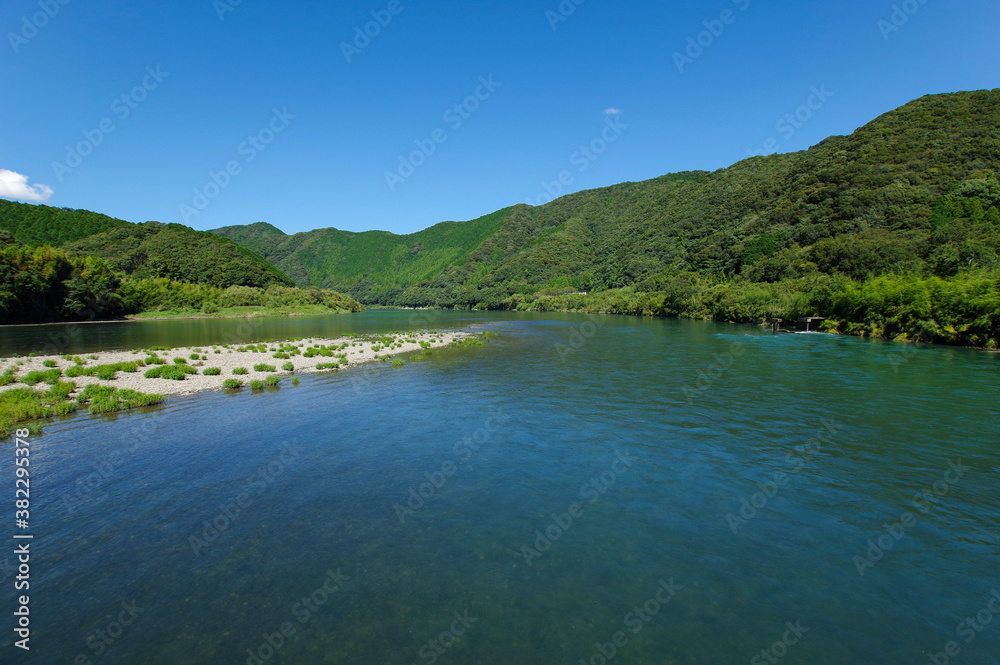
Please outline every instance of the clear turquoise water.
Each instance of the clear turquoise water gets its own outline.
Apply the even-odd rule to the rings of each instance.
[[[108,419],[79,416],[50,426],[32,444],[32,653],[12,648],[14,595],[8,569],[0,567],[5,628],[0,638],[3,663],[191,663],[500,664],[601,663],[620,630],[611,664],[750,663],[767,648],[784,663],[926,663],[952,639],[961,652],[949,661],[969,665],[998,663],[1000,620],[988,609],[991,590],[1000,589],[999,356],[959,349],[907,346],[822,335],[773,336],[749,327],[611,317],[596,325],[584,316],[436,313],[434,326],[488,324],[502,335],[484,348],[446,351],[429,363],[356,368],[339,374],[307,377],[274,393],[177,397],[159,411]],[[862,577],[856,560],[907,511],[915,519]],[[412,313],[376,312],[350,318],[355,331],[403,329]],[[726,515],[739,515],[742,499],[762,504],[761,484],[797,467],[763,506],[734,532]],[[141,345],[179,343],[176,324],[125,324]],[[912,503],[913,494],[941,480],[958,459],[964,469],[923,512]],[[83,334],[73,352],[93,350],[120,332],[101,326]],[[13,446],[1,444],[0,483],[13,488]],[[536,558],[522,555],[546,529],[558,537]],[[412,514],[397,515],[415,490],[436,480]],[[958,622],[977,613],[991,622],[958,634]],[[344,322],[300,321],[302,335]],[[226,332],[224,322],[197,333],[199,344]],[[807,445],[825,423],[835,425],[818,449]],[[576,504],[574,519],[561,534],[552,525]],[[675,588],[666,604],[653,601],[663,580]],[[330,571],[341,576],[332,595],[321,590]],[[12,499],[0,505],[0,518],[13,525]],[[10,567],[14,545],[8,535],[0,562]],[[217,519],[222,532],[205,532],[205,522]],[[808,629],[797,639],[785,622]],[[646,623],[634,612],[649,601]],[[315,591],[316,605],[296,605]],[[230,505],[245,491],[239,515]],[[134,621],[121,606],[134,602]]]

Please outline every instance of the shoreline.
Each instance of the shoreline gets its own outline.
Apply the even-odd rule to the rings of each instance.
[[[189,313],[180,313],[176,315],[146,316],[142,313],[103,319],[26,323],[4,324],[0,325],[0,329],[33,326],[59,326],[84,325],[106,323],[122,323],[152,321],[182,320],[275,318],[283,318],[317,316],[328,316],[350,314],[357,313],[347,310],[318,312],[302,311],[270,311],[258,308],[246,313],[219,314]],[[148,314],[159,314],[156,312]]]
[[[93,385],[164,395],[189,395],[212,390],[224,390],[223,382],[230,379],[241,380],[245,389],[253,381],[262,381],[272,376],[290,380],[294,375],[326,372],[414,353],[426,355],[432,350],[448,347],[478,336],[474,332],[452,331],[417,331],[379,335],[349,336],[334,338],[309,337],[264,343],[241,345],[211,345],[100,352],[69,357],[59,355],[17,356],[0,359],[0,374],[12,368],[16,370],[16,381],[0,387],[0,393],[17,388],[48,389],[50,384],[41,382],[32,386],[20,381],[30,372],[50,372],[60,369],[59,381],[76,383],[75,394]],[[118,370],[110,380],[86,375],[67,376],[69,372],[92,371],[99,366],[120,363],[142,363],[135,371]],[[185,375],[183,380],[145,377],[145,373],[151,369],[177,365],[198,372]],[[220,374],[206,376],[203,371],[210,368],[219,368]],[[254,365],[267,365],[274,370],[254,369]],[[155,356],[162,364],[145,362]],[[246,373],[234,374],[233,369],[245,369]]]

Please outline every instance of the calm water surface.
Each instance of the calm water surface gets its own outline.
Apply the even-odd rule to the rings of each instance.
[[[573,315],[426,313],[433,327],[491,326],[501,337],[480,349],[443,351],[430,362],[362,367],[303,380],[273,393],[177,397],[161,410],[106,419],[78,416],[49,426],[32,443],[31,653],[13,648],[13,539],[0,552],[4,622],[0,650],[4,663],[465,665],[615,663],[640,665],[758,663],[923,665],[954,640],[952,663],[971,665],[1000,663],[1000,602],[1000,540],[999,356],[953,348],[919,347],[821,335],[772,336],[750,327],[613,317],[597,322]],[[83,325],[67,352],[222,341],[240,323],[210,321]],[[405,329],[413,313],[375,312],[353,317],[269,321],[253,332],[259,339]],[[33,348],[25,333],[5,330],[0,338],[6,355]],[[0,443],[0,483],[13,488],[13,447]],[[0,512],[13,533],[12,489]]]

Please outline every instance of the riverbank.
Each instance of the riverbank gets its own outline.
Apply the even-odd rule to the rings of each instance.
[[[324,315],[347,314],[356,313],[351,310],[345,309],[332,309],[323,305],[266,307],[246,306],[223,308],[213,311],[208,311],[196,309],[178,309],[172,310],[143,312],[127,316],[122,320],[135,321],[182,319],[242,318],[311,316]]]
[[[313,337],[244,345],[227,344],[98,352],[84,356],[34,355],[0,359],[0,437],[16,424],[71,412],[65,404],[91,404],[91,412],[107,412],[108,399],[95,411],[91,396],[123,395],[123,399],[110,401],[120,409],[161,402],[169,395],[185,395],[215,390],[259,389],[276,386],[296,375],[338,370],[359,364],[390,360],[398,367],[409,359],[423,360],[442,347],[482,343],[489,333],[476,334],[462,331],[416,331],[406,333],[355,335],[329,339]],[[48,399],[51,411],[24,408],[26,400],[35,403],[40,399],[43,407]]]

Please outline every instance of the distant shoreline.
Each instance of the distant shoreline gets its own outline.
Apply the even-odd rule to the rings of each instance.
[[[315,310],[298,308],[279,308],[271,309],[255,307],[233,308],[247,311],[238,312],[224,311],[212,314],[199,312],[195,310],[181,311],[173,315],[162,312],[151,312],[117,317],[86,320],[71,320],[55,322],[0,324],[0,329],[30,326],[42,326],[77,325],[107,323],[123,323],[149,321],[260,318],[287,318],[313,316],[330,316],[356,313],[349,310],[332,310],[325,308]]]

